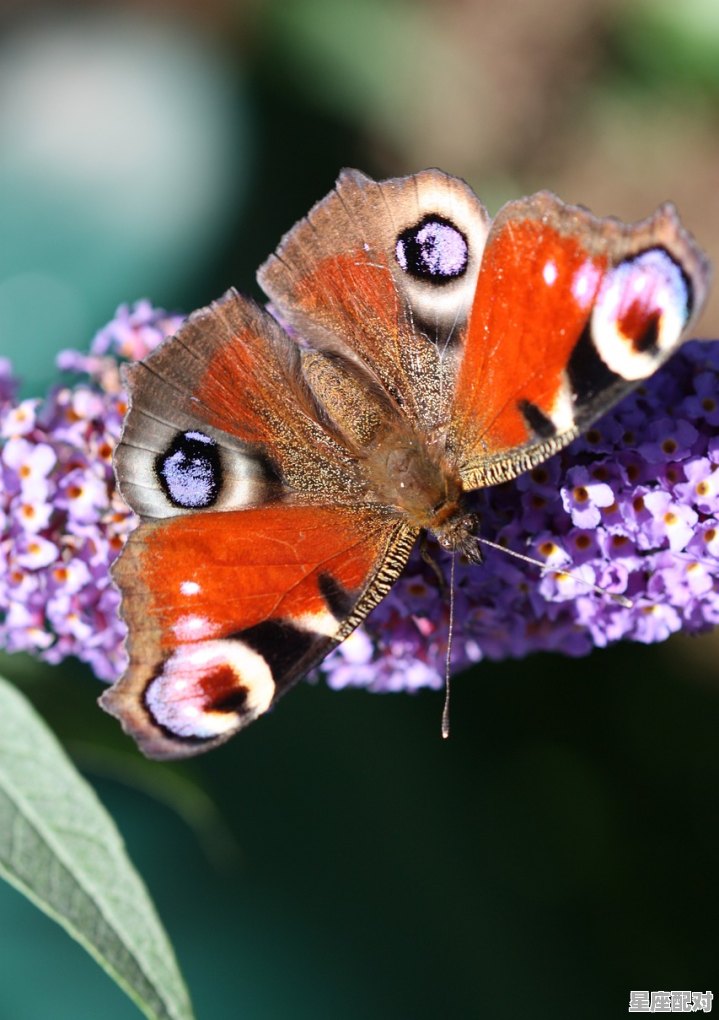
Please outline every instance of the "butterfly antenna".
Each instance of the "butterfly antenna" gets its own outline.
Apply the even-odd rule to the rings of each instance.
[[[610,599],[624,608],[632,609],[634,604],[632,600],[620,594],[609,592],[607,589],[589,582],[574,571],[561,568],[550,567],[547,563],[535,558],[521,553],[480,536],[475,536],[477,541],[483,544],[530,564],[540,567],[543,573],[551,571],[564,574],[584,585],[589,589]],[[454,560],[452,566],[454,567]]]
[[[447,739],[450,734],[450,670],[454,623],[455,593],[455,573],[456,553],[453,553],[451,558],[449,604],[449,618],[447,648],[445,667],[445,695],[441,725],[442,738]]]

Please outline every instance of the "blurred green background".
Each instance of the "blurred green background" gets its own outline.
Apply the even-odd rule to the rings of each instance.
[[[455,683],[452,739],[439,740],[441,696],[377,696],[304,685],[250,731],[205,759],[178,766],[145,763],[94,704],[98,682],[72,663],[54,670],[17,657],[0,660],[1,671],[27,689],[115,816],[168,928],[202,1020],[237,1018],[609,1017],[626,1013],[630,989],[711,989],[719,954],[719,682],[712,636],[649,648],[622,645],[578,661],[549,656],[480,668]],[[434,165],[466,177],[493,212],[506,199],[546,186],[601,213],[636,219],[671,197],[704,247],[719,261],[719,6],[711,0],[617,2],[336,0],[193,2],[37,4],[27,0],[0,12],[0,349],[24,376],[26,394],[39,393],[52,377],[55,351],[85,345],[120,303],[144,296],[167,308],[189,310],[233,285],[258,295],[253,272],[293,222],[329,189],[343,164],[383,177]],[[68,937],[9,888],[0,887],[0,1020],[130,1020],[136,1010]],[[719,337],[719,307],[714,299],[699,329]]]

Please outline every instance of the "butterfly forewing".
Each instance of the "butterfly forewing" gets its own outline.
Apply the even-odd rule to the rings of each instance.
[[[563,446],[643,378],[649,377],[676,348],[704,302],[708,269],[703,255],[682,227],[672,207],[664,206],[650,219],[631,227],[612,219],[602,220],[545,192],[507,205],[495,220],[485,248],[455,392],[451,428],[454,448],[468,489],[512,478]]]
[[[461,343],[474,292],[489,220],[480,202],[464,182],[436,170],[378,183],[355,171],[342,172],[335,189],[286,235],[277,251],[261,268],[257,278],[283,319],[313,345],[359,362],[408,420],[423,431],[441,424],[446,418],[455,365],[451,354]]]
[[[115,576],[124,593],[123,613],[129,628],[130,667],[121,681],[102,697],[103,707],[120,718],[148,756],[170,758],[199,753],[227,739],[266,710],[356,627],[401,573],[416,535],[395,515],[376,508],[281,504],[264,508],[188,515],[143,525],[134,532],[116,568]]]

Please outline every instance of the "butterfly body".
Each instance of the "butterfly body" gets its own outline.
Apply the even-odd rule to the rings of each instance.
[[[599,219],[544,192],[507,205],[493,222],[465,183],[435,170],[379,184],[354,171],[343,171],[335,189],[289,232],[258,274],[274,315],[232,291],[214,305],[193,314],[179,332],[128,373],[131,407],[115,462],[121,492],[142,519],[115,568],[129,630],[130,669],[101,700],[152,757],[179,757],[211,748],[261,714],[357,626],[398,577],[419,534],[429,530],[443,546],[478,563],[478,520],[466,503],[470,491],[515,477],[560,449],[671,354],[703,302],[708,265],[669,206],[634,227]]]

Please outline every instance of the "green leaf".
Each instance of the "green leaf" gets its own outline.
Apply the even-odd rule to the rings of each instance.
[[[42,720],[13,686],[0,678],[0,874],[78,940],[151,1020],[193,1020],[192,1009],[169,942],[142,882],[129,861],[119,833],[89,785],[80,776]]]

